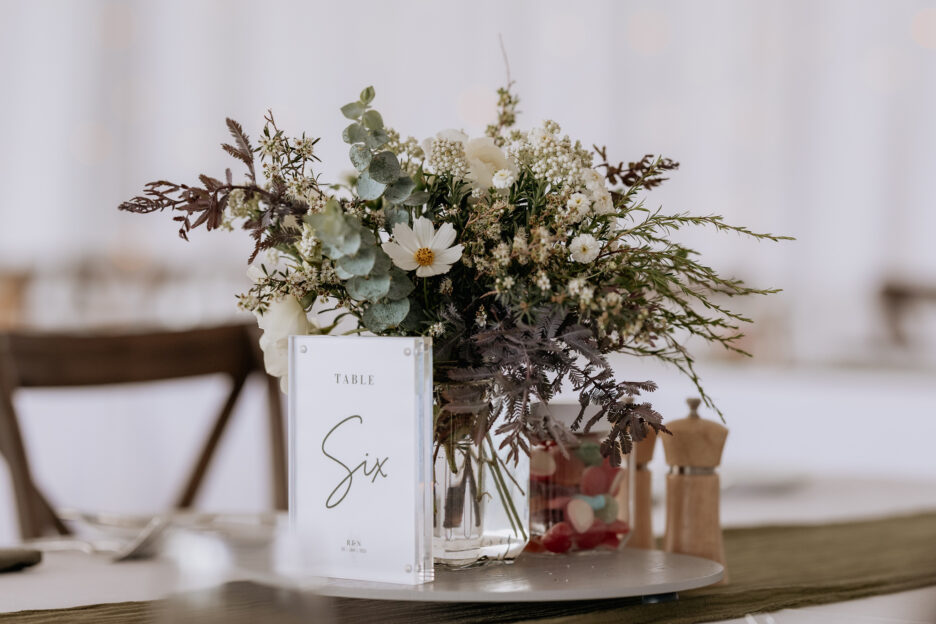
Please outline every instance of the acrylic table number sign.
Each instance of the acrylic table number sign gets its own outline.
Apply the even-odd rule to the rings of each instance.
[[[289,351],[289,504],[291,525],[302,571],[316,576],[414,585],[433,581],[432,534],[432,352],[430,339],[401,337],[291,336]]]

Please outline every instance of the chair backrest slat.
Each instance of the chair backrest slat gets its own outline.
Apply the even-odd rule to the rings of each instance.
[[[85,386],[154,381],[220,373],[237,376],[262,367],[256,360],[250,338],[250,326],[234,325],[182,331],[115,335],[103,334],[86,334],[12,333],[0,338],[7,343],[0,348],[8,351],[5,360],[14,366],[13,374],[15,385],[23,388]]]

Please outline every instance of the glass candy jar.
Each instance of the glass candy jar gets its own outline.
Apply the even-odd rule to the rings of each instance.
[[[630,535],[634,507],[633,503],[635,464],[633,453],[624,456],[620,466],[615,468],[600,453],[600,444],[608,431],[606,422],[596,424],[588,434],[575,433],[573,442],[565,445],[565,453],[554,440],[535,444],[531,450],[529,500],[531,537],[526,551],[560,553],[587,551],[616,550],[624,545]],[[549,410],[554,420],[570,425],[580,409],[578,404],[550,403]],[[595,410],[586,410],[585,422],[589,416]],[[543,409],[539,404],[533,410]]]

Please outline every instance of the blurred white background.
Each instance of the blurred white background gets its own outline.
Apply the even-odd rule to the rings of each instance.
[[[521,101],[521,126],[553,118],[582,143],[604,145],[620,161],[660,152],[683,165],[647,202],[674,211],[717,213],[753,229],[794,235],[792,244],[759,244],[707,231],[685,236],[717,268],[759,285],[785,288],[780,295],[740,304],[757,321],[746,344],[755,360],[714,362],[719,354],[705,352],[701,370],[732,427],[725,469],[936,475],[929,442],[936,433],[936,199],[936,2],[903,0],[642,2],[582,1],[367,2],[239,1],[0,1],[0,274],[7,275],[6,308],[16,324],[57,327],[207,323],[232,316],[250,245],[244,233],[195,233],[186,245],[167,215],[143,217],[117,212],[116,205],[156,178],[193,182],[201,171],[218,177],[232,162],[217,145],[227,139],[223,117],[235,117],[255,137],[269,108],[284,129],[320,136],[324,179],[336,179],[348,167],[339,107],[370,83],[377,89],[376,106],[390,125],[420,139],[452,126],[478,135],[491,118],[505,71],[497,36],[502,34]],[[76,408],[73,396],[21,394],[19,405],[39,477],[60,505],[136,509],[166,503],[208,418],[214,396],[210,384],[180,402],[163,390],[106,394],[107,407]],[[250,394],[204,504],[233,508],[265,506],[266,472],[256,394]],[[632,376],[657,378],[663,387],[654,400],[668,418],[679,417],[691,388],[673,374],[630,361],[620,364]]]

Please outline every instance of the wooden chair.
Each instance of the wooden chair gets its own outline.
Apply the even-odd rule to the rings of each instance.
[[[239,324],[193,330],[118,335],[106,334],[65,334],[14,332],[0,335],[0,452],[6,459],[11,473],[22,538],[38,537],[53,529],[63,535],[69,532],[33,479],[13,403],[13,393],[17,388],[68,387],[147,382],[221,373],[229,377],[232,385],[189,476],[176,501],[177,508],[187,508],[193,504],[246,379],[254,372],[264,373],[262,355],[257,344],[257,329],[253,326]],[[287,503],[285,441],[278,380],[267,376],[268,412],[272,449],[273,502],[276,509],[285,509]]]

